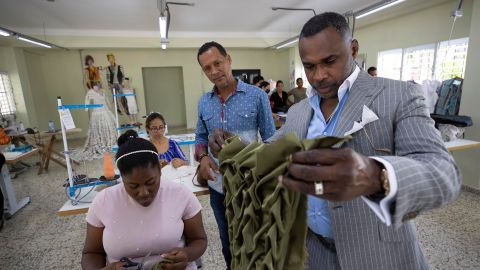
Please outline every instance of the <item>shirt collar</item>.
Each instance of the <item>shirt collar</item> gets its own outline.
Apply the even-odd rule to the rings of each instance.
[[[246,92],[246,90],[245,83],[243,81],[235,79],[237,82],[236,88],[234,90],[232,94],[232,95],[236,93],[237,91],[240,92]],[[215,84],[210,92],[210,97],[214,97],[217,93],[217,86],[216,88]]]
[[[350,88],[356,80],[360,72],[360,68],[356,65],[354,70],[345,80],[340,86],[337,94],[340,101],[343,97],[344,97],[346,93]],[[308,98],[310,98],[318,94],[316,90],[311,86],[309,86],[306,92]]]

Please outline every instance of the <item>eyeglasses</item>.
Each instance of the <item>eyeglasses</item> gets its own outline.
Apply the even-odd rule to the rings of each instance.
[[[159,127],[155,126],[151,126],[150,128],[149,126],[149,130],[156,131],[164,130],[165,128],[165,126],[157,126]]]

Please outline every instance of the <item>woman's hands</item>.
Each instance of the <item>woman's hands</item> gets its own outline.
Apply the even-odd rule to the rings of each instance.
[[[184,248],[175,248],[170,251],[164,254],[162,254],[162,258],[165,259],[161,262],[161,266],[166,270],[181,270],[186,269],[186,268],[188,264],[188,257],[186,252]]]

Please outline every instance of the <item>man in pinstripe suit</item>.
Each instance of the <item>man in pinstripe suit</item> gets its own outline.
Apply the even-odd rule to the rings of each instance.
[[[302,139],[327,135],[342,136],[353,127],[354,123],[364,120],[362,114],[369,109],[379,118],[352,134],[353,139],[340,149],[322,149],[300,152],[291,156],[287,175],[279,177],[279,181],[289,189],[309,194],[308,228],[309,269],[428,269],[428,265],[418,245],[413,218],[421,212],[444,205],[458,195],[461,183],[459,172],[452,158],[446,149],[425,106],[421,91],[417,86],[405,82],[373,77],[358,68],[353,59],[350,30],[344,17],[335,13],[324,13],[311,18],[303,27],[299,41],[299,51],[311,89],[307,91],[308,98],[289,109],[287,122],[270,140],[274,140],[292,131]]]
[[[429,269],[418,243],[413,219],[421,212],[445,205],[459,194],[461,179],[458,169],[443,143],[426,108],[421,90],[416,85],[405,82],[370,76],[356,65],[353,58],[350,30],[344,16],[334,13],[324,13],[311,18],[303,27],[299,41],[300,54],[308,80],[312,87],[306,91],[308,97],[290,108],[285,125],[268,140],[273,141],[288,133],[294,132],[300,139],[311,138],[326,135],[343,136],[364,121],[364,113],[371,111],[378,119],[367,124],[351,134],[353,138],[342,149],[320,149],[301,152],[291,155],[287,175],[279,177],[279,182],[289,189],[308,194],[308,224],[307,247],[309,252],[308,269],[355,269],[382,270]],[[208,144],[214,153],[220,150],[226,135],[216,129]]]

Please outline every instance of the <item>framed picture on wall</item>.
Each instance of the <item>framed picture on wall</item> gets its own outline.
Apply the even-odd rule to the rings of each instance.
[[[232,71],[233,75],[236,79],[241,80],[246,83],[253,84],[253,78],[261,75],[261,70],[259,69],[235,69],[233,70]]]

